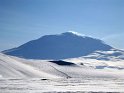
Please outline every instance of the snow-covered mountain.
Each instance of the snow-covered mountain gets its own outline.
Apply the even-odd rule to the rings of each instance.
[[[86,90],[86,93],[93,92],[124,92],[123,88],[124,86],[124,51],[116,49],[106,44],[102,41],[97,39],[85,36],[83,36],[74,32],[68,32],[57,35],[47,35],[35,40],[29,42],[16,48],[15,48],[8,50],[2,52],[4,53],[0,53],[0,91],[2,91],[2,93],[7,93],[11,92],[16,93],[29,92],[33,93],[36,92],[42,93],[40,92],[48,92],[53,91],[52,93],[64,92],[66,92],[64,91],[77,93],[77,91],[85,92]],[[48,59],[50,60],[45,60]],[[98,87],[97,89],[95,88]]]
[[[40,38],[39,39],[30,41],[16,48],[11,49],[3,51],[4,54],[20,57],[30,59],[52,59],[56,60],[60,59],[75,58],[79,57],[92,58],[100,60],[109,60],[111,58],[120,59],[124,59],[124,51],[119,50],[115,49],[109,45],[106,44],[102,41],[98,39],[86,36],[80,35],[82,34],[78,34],[75,32],[65,32],[65,33],[54,35],[47,35],[43,36]]]

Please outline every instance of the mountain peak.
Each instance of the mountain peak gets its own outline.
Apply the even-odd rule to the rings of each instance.
[[[72,31],[70,31],[57,35],[46,35],[38,39],[30,41],[16,48],[11,49],[9,50],[3,51],[3,53],[14,56],[26,58],[33,59],[62,59],[78,57],[85,56],[97,50],[106,51],[108,51],[113,48],[112,47],[102,42],[101,40],[85,36],[82,35],[76,32]]]
[[[74,31],[68,31],[61,34],[64,35],[73,35],[80,36],[84,36],[84,35]]]

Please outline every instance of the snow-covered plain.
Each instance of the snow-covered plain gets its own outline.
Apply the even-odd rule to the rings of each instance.
[[[102,92],[124,92],[124,61],[104,61],[92,59],[76,58],[69,59],[65,59],[65,61],[71,62],[75,64],[73,65],[59,65],[55,63],[50,62],[47,60],[33,60],[19,58],[6,55],[2,54],[0,54],[0,93],[34,93],[51,92],[55,93],[56,92]]]
[[[45,93],[54,93],[58,92],[58,93],[62,92],[73,93],[88,93],[97,92],[102,93],[107,92],[111,93],[118,92],[116,93],[124,92],[124,81],[123,79],[113,78],[71,78],[67,79],[63,78],[61,79],[57,79],[41,80],[40,78],[36,78],[20,79],[10,79],[6,78],[8,79],[0,79],[0,93]]]

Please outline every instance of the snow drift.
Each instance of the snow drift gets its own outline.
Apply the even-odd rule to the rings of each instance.
[[[123,63],[124,62],[120,62],[119,64],[115,64],[111,62],[110,64],[107,64],[108,63],[106,61],[104,62],[100,61],[95,63],[92,62],[96,62],[94,61],[88,60],[87,62],[83,61],[83,59],[79,61],[78,59],[74,60],[70,59],[66,59],[66,61],[61,61],[67,63],[65,64],[58,64],[56,63],[60,61],[56,61],[40,60],[29,60],[10,56],[2,54],[0,54],[0,78],[34,78],[46,78],[50,79],[55,78],[76,78],[93,77],[108,77],[106,78],[115,77],[124,78],[124,70],[122,69],[115,69],[117,68],[107,69],[109,70],[102,68],[104,69],[95,68],[95,66],[106,64],[106,67],[108,67],[108,65],[111,65],[113,64],[115,67],[119,67],[119,65],[121,63],[122,65]],[[78,63],[82,62],[81,61],[85,64],[83,65]],[[124,65],[121,67],[124,68]],[[94,68],[93,65],[93,63],[94,64]],[[68,63],[69,65],[66,64]],[[101,62],[101,64],[99,63]],[[91,66],[92,64],[92,68]]]

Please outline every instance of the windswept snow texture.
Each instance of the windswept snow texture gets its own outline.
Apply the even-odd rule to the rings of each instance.
[[[4,77],[7,78],[11,77],[22,78],[70,78],[68,77],[73,78],[92,77],[104,77],[106,78],[111,77],[109,78],[115,77],[124,78],[124,66],[123,62],[112,62],[104,61],[106,62],[101,61],[97,62],[96,60],[92,61],[92,60],[74,59],[65,59],[68,61],[56,61],[38,60],[30,60],[18,58],[10,56],[4,55],[5,54],[0,54],[0,77]],[[81,61],[84,65],[80,64]],[[63,62],[63,64],[61,63],[59,62]],[[102,68],[99,67],[103,66],[102,67]],[[78,61],[80,60],[80,62]]]
[[[3,54],[0,54],[0,76],[4,78],[11,78],[9,77],[18,78],[39,78],[37,77],[41,78],[39,77],[44,78],[46,77],[47,78],[56,78],[57,76],[46,73],[42,71],[39,71],[39,69],[35,68],[34,67],[21,62],[17,60],[7,56]]]
[[[3,93],[124,93],[124,79],[112,78],[77,78],[61,79],[44,80],[43,80],[39,78],[32,78],[27,79],[0,79],[0,92]]]
[[[52,59],[56,60],[69,58],[73,58],[78,57],[85,56],[97,50],[106,51],[107,51],[113,48],[112,47],[106,44],[102,41],[97,39],[85,36],[82,36],[77,34],[73,32],[66,32],[61,34],[55,35],[47,35],[40,38],[36,40],[29,41],[29,42],[22,45],[16,48],[15,48],[8,50],[2,52],[5,54],[6,54],[19,57],[30,59]]]
[[[118,61],[114,62],[110,61],[103,61],[91,59],[78,58],[68,59],[56,61],[50,60],[33,60],[19,58],[6,55],[2,54],[0,54],[0,92],[3,93],[53,93],[90,93],[94,92],[105,93],[124,92],[124,88],[123,90],[124,84],[124,61]],[[58,64],[58,62],[64,62],[64,64]],[[100,66],[105,66],[101,69]],[[118,68],[122,68],[123,69],[118,69]],[[114,66],[113,67],[113,68],[110,67]]]

